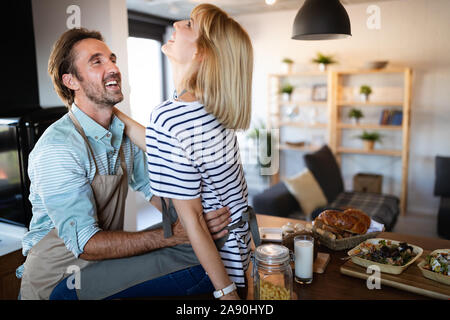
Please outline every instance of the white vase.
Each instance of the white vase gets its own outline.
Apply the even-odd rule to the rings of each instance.
[[[364,102],[368,102],[369,98],[369,95],[365,94],[360,94],[361,101]]]
[[[359,119],[355,117],[352,117],[351,120],[353,125],[359,125]]]
[[[319,71],[324,72],[326,71],[327,65],[323,63],[319,63]]]
[[[293,64],[291,63],[284,63],[283,61],[282,66],[282,73],[287,74],[291,74],[292,72],[292,68]]]
[[[285,102],[290,102],[291,98],[291,94],[287,93],[283,93],[282,96],[282,100]]]

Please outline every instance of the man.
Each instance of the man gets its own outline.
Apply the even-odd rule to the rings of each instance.
[[[33,206],[33,217],[30,224],[30,230],[23,239],[23,252],[27,257],[25,264],[17,269],[17,276],[22,278],[21,299],[77,298],[98,299],[107,298],[165,274],[190,270],[190,274],[198,271],[198,261],[185,253],[187,236],[178,220],[173,226],[173,230],[156,229],[137,232],[123,232],[124,208],[128,185],[144,194],[147,200],[164,213],[175,210],[168,203],[151,194],[145,156],[142,151],[125,136],[123,123],[113,115],[112,108],[124,98],[121,89],[121,75],[116,63],[116,57],[105,44],[100,33],[81,29],[73,29],[64,33],[55,44],[49,60],[48,70],[56,91],[69,109],[69,113],[49,127],[37,143],[29,158],[30,200]],[[220,232],[229,222],[229,211],[225,208],[207,215],[207,224],[215,240],[227,234],[225,230]],[[75,281],[69,277],[73,271],[80,270]]]

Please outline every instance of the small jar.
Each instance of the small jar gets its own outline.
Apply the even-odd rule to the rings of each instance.
[[[284,246],[275,244],[265,244],[257,247],[252,258],[253,264],[254,299],[258,300],[292,300],[293,280],[292,270],[290,265],[291,257],[289,249]]]

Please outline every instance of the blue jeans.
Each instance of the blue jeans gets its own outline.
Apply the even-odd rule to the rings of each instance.
[[[125,298],[133,298],[157,296],[181,296],[210,293],[214,291],[213,285],[200,264],[196,266],[181,270],[164,276],[138,284],[106,298],[105,300]],[[50,300],[78,300],[77,294],[75,289],[68,289],[66,282],[67,277],[55,287],[50,296]]]

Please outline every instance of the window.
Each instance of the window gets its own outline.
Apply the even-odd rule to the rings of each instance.
[[[145,126],[151,110],[167,98],[166,69],[166,60],[161,51],[161,47],[163,43],[167,28],[172,25],[172,21],[133,11],[128,11],[129,33],[129,37],[127,42],[128,50],[129,81],[130,87],[130,103],[131,117]]]
[[[130,93],[130,103],[131,117],[143,125],[147,124],[150,113],[152,109],[168,97],[166,93],[171,91],[165,88],[172,86],[167,84],[166,67],[166,60],[161,51],[161,47],[163,43],[167,28],[171,26],[172,22],[167,20],[132,11],[128,11],[129,33],[129,37],[127,41]],[[151,205],[140,195],[129,192],[127,203],[128,208],[126,212],[135,212],[136,216],[128,215],[126,229],[131,231],[142,230],[162,221],[161,213]]]
[[[129,37],[127,42],[128,48],[128,58],[130,91],[130,101],[131,117],[143,125],[149,120],[147,118],[153,108],[163,101],[163,79],[162,75],[163,69],[161,51],[161,42],[151,39],[133,37]]]

